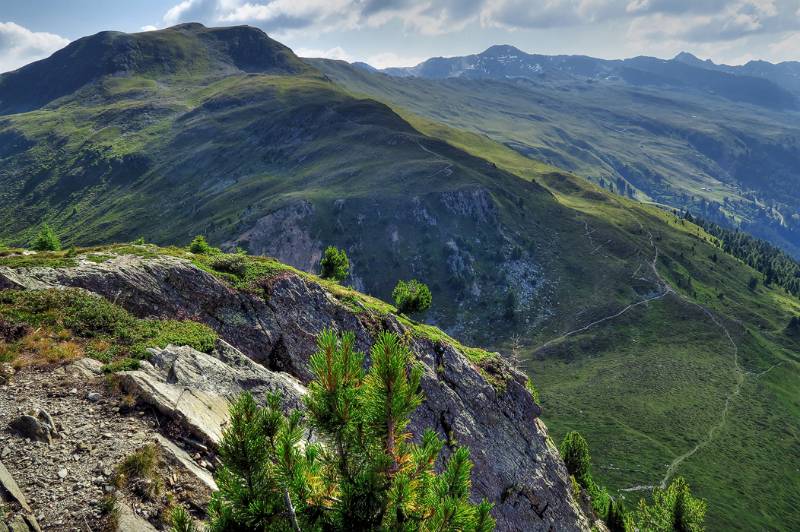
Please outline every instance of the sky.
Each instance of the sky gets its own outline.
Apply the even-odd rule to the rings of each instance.
[[[740,64],[756,58],[772,61],[800,60],[800,0],[0,0],[0,73],[45,57],[79,37],[105,30],[131,32],[150,31],[189,21],[215,26],[247,24],[257,26],[304,57],[322,57],[367,62],[377,67],[412,66],[430,57],[465,55],[479,52],[495,44],[510,44],[530,53],[553,54],[581,54],[604,58],[621,58],[644,55],[668,58],[684,50],[719,63]]]

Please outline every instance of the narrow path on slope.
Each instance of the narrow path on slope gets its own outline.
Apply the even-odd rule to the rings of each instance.
[[[739,356],[738,347],[727,327],[708,309],[702,305],[674,291],[667,281],[662,277],[657,268],[657,262],[659,255],[659,249],[655,242],[651,231],[638,221],[640,228],[647,232],[650,244],[654,251],[654,255],[650,265],[652,271],[661,289],[659,294],[631,304],[614,314],[602,318],[582,327],[566,333],[545,343],[534,350],[535,353],[555,343],[574,335],[587,330],[601,323],[617,318],[633,308],[664,297],[670,294],[674,294],[683,302],[695,306],[708,316],[723,333],[731,344],[734,369],[736,376],[736,383],[733,389],[726,397],[724,407],[717,422],[710,427],[706,436],[691,449],[677,457],[668,465],[666,473],[658,485],[663,489],[676,470],[682,463],[708,444],[715,436],[718,430],[722,428],[726,422],[731,401],[740,394],[742,385],[746,374],[739,364]],[[640,491],[654,488],[654,485],[638,485],[620,490],[621,491]]]
[[[448,172],[453,168],[453,163],[444,158],[440,155],[424,146],[419,142],[417,142],[418,147],[428,154],[432,155],[437,158],[434,162],[440,162],[445,164],[446,166],[427,177],[431,178],[443,172]]]
[[[727,419],[731,401],[740,394],[745,374],[738,362],[738,346],[734,340],[728,329],[714,314],[704,307],[679,295],[682,300],[699,308],[722,330],[729,341],[733,349],[732,353],[734,365],[734,370],[737,379],[733,390],[727,395],[724,406],[718,422],[710,427],[705,438],[699,442],[690,450],[674,459],[668,467],[664,477],[660,482],[660,486],[663,490],[679,465],[709,443],[714,438],[717,431],[723,427]]]
[[[618,317],[624,314],[634,308],[662,298],[669,294],[674,292],[670,285],[664,281],[657,269],[657,262],[659,254],[659,248],[654,244],[652,233],[648,232],[650,243],[654,250],[654,255],[652,260],[649,264],[656,278],[660,291],[658,294],[630,304],[613,314],[606,316],[577,329],[570,331],[548,341],[536,348],[533,352],[534,354],[551,345],[574,335],[585,331],[595,326]],[[591,239],[591,235],[588,231],[588,225],[586,225],[587,229],[587,237]],[[641,268],[641,263],[634,274]],[[640,227],[644,228],[640,222]]]

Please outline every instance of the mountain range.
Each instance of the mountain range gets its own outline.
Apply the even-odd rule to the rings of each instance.
[[[351,257],[348,285],[388,301],[397,279],[419,278],[430,285],[435,303],[424,319],[460,340],[500,351],[529,374],[540,390],[543,415],[557,440],[571,430],[581,430],[591,445],[596,478],[617,497],[632,500],[681,473],[709,503],[709,529],[798,528],[800,519],[793,502],[800,491],[800,406],[795,391],[800,380],[800,339],[789,325],[800,312],[800,301],[723,247],[723,243],[674,209],[680,208],[767,237],[795,253],[798,249],[796,207],[799,203],[794,89],[766,78],[648,58],[611,62],[581,58],[543,59],[500,46],[472,58],[439,59],[408,70],[388,72],[330,60],[304,60],[254,27],[214,28],[190,24],[136,34],[105,32],[77,40],[50,57],[0,77],[0,239],[9,246],[26,246],[46,220],[68,246],[129,241],[139,237],[161,245],[185,245],[198,233],[227,250],[243,248],[253,255],[270,255],[305,271],[316,271],[325,246],[337,245]]]
[[[798,231],[800,200],[798,113],[800,62],[786,62],[775,65],[760,61],[732,67],[701,60],[684,52],[671,60],[643,57],[621,60],[605,60],[582,56],[549,56],[528,54],[510,46],[494,46],[479,54],[461,57],[433,58],[414,67],[385,69],[383,73],[399,79],[388,80],[362,65],[356,74],[330,62],[316,65],[353,90],[406,108],[435,120],[483,134],[519,152],[580,174],[607,188],[643,200],[690,210],[729,227],[739,227],[781,246],[796,256],[800,255]],[[431,97],[415,98],[421,91]]]

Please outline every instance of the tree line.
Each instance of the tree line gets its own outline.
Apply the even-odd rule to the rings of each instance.
[[[737,229],[732,230],[724,228],[713,222],[697,217],[685,211],[683,218],[699,226],[720,241],[723,250],[746,263],[764,276],[764,284],[768,286],[780,286],[796,297],[800,297],[800,264],[791,256],[777,247],[763,240],[759,239]],[[756,286],[751,280],[751,289]]]

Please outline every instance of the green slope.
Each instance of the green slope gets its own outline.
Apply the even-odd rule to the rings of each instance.
[[[800,361],[796,339],[785,331],[789,318],[800,313],[800,301],[778,288],[748,288],[749,277],[761,275],[720,249],[718,241],[698,227],[664,211],[603,192],[577,178],[549,171],[508,149],[471,134],[457,131],[408,115],[420,130],[439,135],[464,149],[477,151],[523,177],[534,178],[552,190],[559,202],[584,215],[585,229],[579,236],[596,244],[584,259],[595,267],[607,269],[601,282],[642,287],[642,277],[652,283],[636,297],[606,299],[595,292],[597,285],[578,281],[564,288],[556,315],[542,327],[502,345],[505,352],[516,351],[540,389],[547,423],[558,439],[571,429],[583,432],[591,444],[597,479],[631,503],[677,473],[689,478],[695,492],[708,499],[710,530],[793,529],[800,525],[800,516],[791,502],[799,496],[800,401],[793,391],[800,382]]]
[[[453,127],[483,134],[529,157],[548,162],[624,194],[677,207],[686,207],[726,225],[737,225],[784,248],[796,256],[800,255],[800,217],[795,215],[800,207],[800,182],[796,170],[800,135],[796,111],[783,112],[726,100],[711,92],[683,91],[668,87],[648,86],[635,87],[610,80],[588,82],[545,76],[537,80],[516,79],[504,81],[493,80],[396,78],[363,70],[340,61],[313,60],[309,61],[332,79],[356,93],[384,101]]]
[[[387,300],[397,278],[419,277],[431,285],[435,306],[424,318],[463,341],[517,353],[541,388],[546,418],[558,438],[572,427],[584,432],[592,445],[598,477],[616,491],[657,482],[670,472],[687,475],[695,491],[709,499],[712,529],[800,526],[792,499],[800,490],[798,432],[798,342],[784,333],[785,324],[800,310],[797,300],[774,288],[747,289],[753,270],[724,253],[700,229],[661,210],[613,195],[575,176],[526,157],[471,128],[454,129],[445,100],[434,120],[412,106],[388,105],[355,95],[313,69],[299,67],[284,49],[252,28],[267,50],[277,50],[289,68],[243,65],[224,43],[207,44],[206,28],[192,26],[155,32],[159,39],[181,41],[181,54],[204,59],[161,71],[148,62],[90,78],[78,89],[43,103],[38,97],[26,102],[28,112],[0,115],[0,236],[7,244],[26,245],[43,218],[52,223],[66,243],[87,244],[144,237],[157,243],[185,243],[202,232],[215,244],[247,246],[252,253],[272,255],[303,269],[313,269],[325,244],[346,248],[354,270],[348,284]],[[697,446],[697,450],[670,470],[667,465]],[[743,499],[757,501],[757,512]]]

